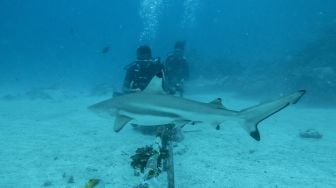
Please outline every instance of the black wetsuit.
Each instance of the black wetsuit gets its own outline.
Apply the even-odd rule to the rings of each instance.
[[[124,78],[123,91],[126,93],[131,92],[137,89],[144,90],[155,75],[163,70],[163,66],[160,62],[159,60],[138,60],[128,65],[130,66],[126,67],[127,70],[125,80]]]
[[[181,96],[183,94],[184,86],[184,81],[189,78],[189,67],[185,57],[182,55],[174,53],[173,53],[167,57],[165,64],[164,75],[165,73],[165,90],[171,94],[176,94],[174,93],[179,92]]]

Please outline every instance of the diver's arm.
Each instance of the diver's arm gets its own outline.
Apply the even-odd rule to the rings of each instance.
[[[129,93],[141,91],[141,89],[139,88],[134,88],[135,76],[134,69],[133,65],[131,68],[130,66],[127,70],[123,85],[123,92],[125,93]]]
[[[133,76],[134,78],[133,71],[132,72],[131,68],[130,66],[127,70],[125,78],[123,84],[123,89],[122,87],[123,92],[128,93],[131,88],[132,85],[131,84],[133,81]]]

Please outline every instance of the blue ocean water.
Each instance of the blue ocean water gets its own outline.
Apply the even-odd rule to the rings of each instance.
[[[211,61],[218,61],[222,64],[229,60],[247,67],[252,71],[256,68],[275,63],[284,63],[295,56],[307,46],[322,37],[326,31],[335,28],[335,20],[334,1],[328,0],[322,2],[312,1],[261,1],[257,3],[253,1],[209,1],[195,0],[175,1],[171,0],[117,1],[61,1],[55,2],[34,0],[29,2],[1,0],[1,34],[1,80],[15,84],[50,82],[63,82],[68,84],[83,85],[97,81],[103,81],[107,80],[117,85],[122,81],[124,72],[122,68],[135,59],[135,50],[139,44],[148,44],[152,47],[154,56],[164,57],[171,51],[176,40],[187,40],[188,58],[206,65],[211,67]],[[101,49],[106,46],[110,47],[109,54],[101,54]]]
[[[78,124],[83,121],[79,115],[71,116],[72,113],[85,111],[87,104],[93,103],[97,97],[110,96],[112,92],[120,90],[125,74],[124,67],[135,59],[137,46],[145,44],[151,46],[154,56],[164,60],[178,39],[186,41],[186,57],[191,68],[190,77],[186,84],[186,95],[212,95],[219,92],[230,93],[242,100],[263,100],[278,97],[303,88],[308,91],[301,104],[304,108],[328,110],[336,106],[336,1],[332,0],[287,0],[277,1],[263,0],[257,1],[247,0],[243,1],[203,0],[107,0],[95,1],[91,0],[73,1],[65,0],[51,1],[33,0],[29,1],[17,0],[0,0],[0,70],[1,126],[4,133],[13,135],[22,126],[41,121],[51,126],[62,120],[63,103],[67,108],[65,117]],[[15,187],[13,183],[16,176],[15,170],[8,172],[0,168],[0,179],[4,179],[2,187]],[[330,187],[336,184],[336,171],[327,169],[329,176],[325,179],[325,186],[321,182],[314,187]],[[305,183],[289,180],[282,184],[277,182],[277,187],[302,187]],[[331,111],[332,116],[324,117],[325,112],[309,113],[313,117],[318,116],[326,124],[335,113]],[[248,187],[248,184],[235,184],[234,180],[225,182],[225,187]],[[19,175],[23,183],[19,183],[18,187],[26,186],[33,187],[39,183],[29,185],[28,180]],[[41,186],[49,186],[60,187],[61,182],[48,176],[53,181],[52,185],[40,183]],[[38,110],[31,110],[26,106],[43,106],[40,119]],[[82,102],[76,102],[72,105],[64,101],[77,99],[85,96]],[[39,174],[46,170],[35,164],[32,168]],[[214,184],[204,182],[198,187],[212,187]],[[22,138],[7,137],[13,143]],[[38,152],[33,149],[24,146],[26,152]],[[252,183],[253,187],[268,187],[257,183]],[[318,120],[306,119],[305,121],[319,124]],[[4,131],[7,125],[13,125],[13,129]],[[50,108],[54,110],[50,115],[44,111]],[[81,187],[81,182],[67,187]],[[51,116],[60,118],[56,120],[46,120]],[[58,106],[53,108],[51,104],[59,102]],[[273,187],[272,178],[266,178]],[[126,184],[119,184],[111,187],[121,187]],[[301,129],[305,130],[312,127],[303,127],[303,121]],[[80,145],[80,141],[68,140]],[[325,171],[316,165],[317,171]],[[100,138],[111,138],[104,134]],[[331,130],[318,130],[326,133]],[[35,153],[33,157],[42,155]],[[327,147],[326,153],[331,154]],[[31,137],[25,134],[27,140]],[[63,135],[61,130],[57,134]],[[328,141],[335,141],[331,137]],[[47,127],[44,133],[48,134]],[[92,136],[89,130],[87,135]],[[324,151],[318,154],[323,156]],[[79,179],[87,177],[83,175]],[[311,174],[304,177],[309,178]]]

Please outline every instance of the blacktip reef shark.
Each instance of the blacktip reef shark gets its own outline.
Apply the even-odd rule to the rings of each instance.
[[[110,99],[100,102],[89,107],[89,109],[103,117],[111,118],[115,117],[114,122],[114,131],[118,132],[128,123],[146,126],[150,126],[172,124],[180,125],[189,123],[192,124],[200,122],[218,126],[227,121],[239,121],[252,138],[258,141],[260,140],[260,135],[258,129],[258,124],[262,121],[290,105],[290,104],[294,104],[305,94],[305,90],[300,90],[289,95],[285,96],[273,101],[260,104],[238,111],[226,109],[223,105],[220,98],[218,98],[208,103],[205,103],[188,99],[166,94],[162,88],[162,77],[158,76],[155,76],[148,85],[145,90],[129,94],[114,97]]]

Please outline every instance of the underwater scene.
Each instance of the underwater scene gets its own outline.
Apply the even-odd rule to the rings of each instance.
[[[7,188],[288,188],[336,188],[336,0],[262,0],[258,1],[246,0],[229,1],[225,0],[58,0],[0,0],[0,187]]]

